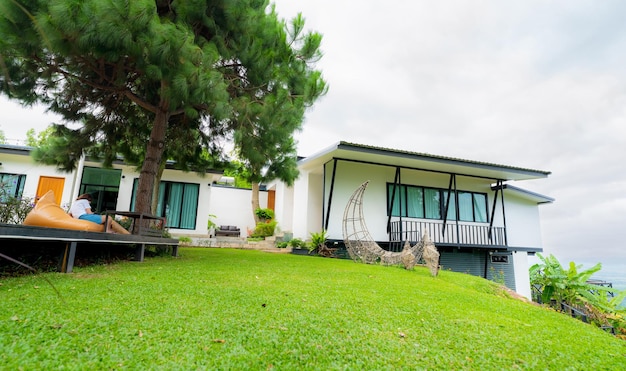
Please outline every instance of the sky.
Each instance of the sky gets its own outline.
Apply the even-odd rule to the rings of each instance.
[[[297,135],[299,155],[305,156],[313,154],[341,140],[357,143],[553,172],[547,179],[518,182],[513,185],[555,198],[554,204],[540,206],[544,254],[553,254],[565,265],[572,261],[588,267],[601,261],[604,275],[622,280],[626,288],[626,140],[626,66],[626,2],[619,0],[588,1],[572,0],[465,1],[459,0],[425,1],[388,0],[384,2],[367,0],[274,0],[279,17],[289,19],[300,11],[306,19],[307,28],[323,34],[322,50],[325,55],[317,65],[329,85],[329,91],[308,112],[302,131]],[[0,128],[8,139],[24,139],[29,128],[39,131],[58,118],[45,114],[42,107],[24,108],[1,97],[0,102]]]

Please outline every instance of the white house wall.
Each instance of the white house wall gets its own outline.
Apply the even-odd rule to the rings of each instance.
[[[530,279],[528,259],[528,253],[523,251],[516,251],[512,253],[514,267],[515,281],[515,291],[529,299],[532,299],[531,292]]]
[[[324,189],[324,213],[331,202],[331,208],[328,226],[328,234],[330,239],[342,239],[342,233],[343,213],[346,205],[354,191],[364,182],[369,180],[369,184],[363,196],[363,211],[369,231],[373,238],[378,241],[384,241],[388,240],[387,229],[387,183],[393,183],[395,178],[395,167],[374,165],[354,162],[338,161],[333,192],[331,200],[330,196],[333,168],[333,162],[326,163]],[[401,169],[401,184],[448,189],[450,180],[450,174],[405,169]],[[493,180],[460,176],[456,176],[457,190],[486,193],[488,201],[488,212],[491,213],[494,196],[494,192],[490,189]],[[494,226],[503,226],[500,199],[498,205]],[[312,210],[321,210],[322,203],[312,206]],[[313,198],[313,192],[309,192],[309,199]],[[532,205],[523,205],[527,207],[533,208]],[[535,204],[534,209],[538,209]]]
[[[200,216],[211,214],[216,215],[214,222],[218,225],[234,225],[240,228],[242,232],[241,235],[245,237],[248,229],[253,230],[255,226],[251,203],[252,199],[251,190],[227,187],[216,186],[212,186],[209,204],[203,204],[202,208],[208,208],[206,212],[200,214]],[[261,191],[259,197],[260,207],[264,208],[267,207],[267,191]],[[206,235],[206,217],[204,224],[199,227],[203,228]]]
[[[166,181],[199,184],[198,207],[195,230],[170,228],[171,235],[184,235],[188,236],[208,234],[207,225],[210,215],[216,215],[212,220],[218,225],[233,225],[239,227],[242,232],[242,236],[246,236],[247,229],[254,229],[255,225],[251,205],[251,190],[211,185],[214,179],[212,175],[201,177],[197,173],[166,169],[163,173],[161,180]],[[129,210],[132,197],[132,189],[134,180],[139,178],[139,174],[134,167],[116,165],[115,168],[122,168],[122,174],[117,205],[118,210]],[[259,196],[261,207],[267,207],[267,192],[261,191]]]
[[[530,201],[517,196],[513,192],[505,191],[504,195],[505,201],[505,207],[507,231],[507,241],[509,246],[516,247],[542,247],[541,236],[539,209],[536,202]]]
[[[275,206],[274,204],[275,218],[278,223],[278,228],[281,230],[279,231],[293,233],[293,211],[294,189],[295,188],[287,186],[284,182],[279,182],[270,184],[268,189],[275,191]]]
[[[71,189],[74,177],[74,173],[68,173],[59,171],[53,166],[38,164],[28,155],[9,154],[3,153],[0,156],[0,173],[26,175],[23,193],[22,196],[26,198],[35,198],[39,182],[40,176],[50,177],[63,178],[64,182],[63,193],[61,197],[62,201],[62,207],[69,203],[71,199]]]

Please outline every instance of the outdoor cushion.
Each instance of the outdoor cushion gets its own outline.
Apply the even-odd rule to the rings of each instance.
[[[104,232],[104,225],[95,223],[85,220],[76,219],[72,217],[60,207],[56,204],[53,191],[50,190],[38,200],[34,208],[28,214],[23,223],[25,225],[67,229],[100,232]]]

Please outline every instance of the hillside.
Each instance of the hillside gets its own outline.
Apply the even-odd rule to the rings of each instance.
[[[182,249],[180,258],[152,258],[142,263],[131,262],[82,268],[69,275],[54,273],[3,279],[0,287],[0,368],[9,369],[245,369],[249,370],[340,369],[358,370],[387,369],[494,370],[511,369],[542,369],[620,370],[626,363],[626,343],[596,328],[550,310],[512,298],[496,284],[472,276],[445,271],[434,279],[424,267],[409,272],[401,268],[359,264],[346,260],[224,249],[188,249]],[[61,295],[56,294],[44,277],[52,282]]]

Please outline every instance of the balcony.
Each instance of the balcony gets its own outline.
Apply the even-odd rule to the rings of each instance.
[[[478,247],[506,247],[505,227],[492,227],[489,235],[490,225],[475,223],[465,223],[452,221],[448,221],[444,228],[443,221],[405,220],[391,222],[390,241],[392,244],[407,241],[414,243],[421,240],[424,231],[428,231],[429,238],[437,245],[445,246]]]

